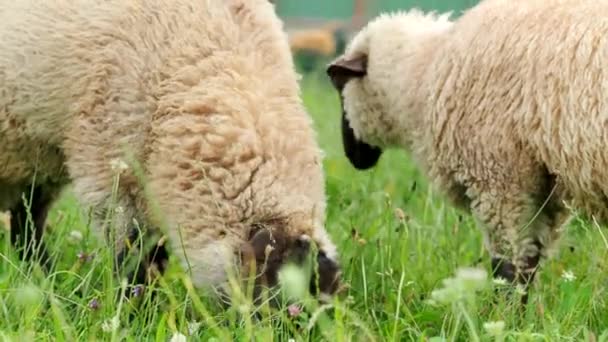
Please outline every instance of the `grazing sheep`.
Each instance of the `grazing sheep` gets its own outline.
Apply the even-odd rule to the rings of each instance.
[[[309,118],[302,104],[287,38],[271,4],[266,0],[162,0],[47,2],[24,0],[3,2],[0,6],[0,166],[0,210],[10,210],[16,217],[26,212],[20,194],[25,193],[32,203],[33,229],[40,247],[45,214],[61,189],[69,182],[82,205],[93,209],[96,221],[95,230],[102,238],[114,233],[110,241],[120,250],[118,263],[132,253],[124,243],[135,238],[138,225],[151,235],[168,226],[168,241],[184,267],[188,268],[197,287],[220,287],[226,283],[227,271],[257,260],[259,286],[276,284],[278,268],[291,260],[301,262],[313,241],[319,249],[317,260],[318,272],[310,281],[318,280],[322,294],[333,294],[339,283],[338,254],[324,227],[325,197],[321,153]],[[168,252],[161,242],[146,257],[147,262],[162,269]],[[26,245],[21,221],[12,221],[16,248]],[[145,273],[130,274],[138,282],[144,282]],[[119,175],[120,182],[115,195],[112,186]],[[113,220],[113,229],[108,229],[107,213]]]
[[[608,217],[608,154],[605,147],[608,142],[608,95],[606,91],[608,60],[608,1],[576,0],[485,0],[452,22],[447,14],[423,13],[419,10],[378,16],[355,36],[345,52],[328,66],[327,72],[341,97],[344,149],[355,168],[366,169],[375,165],[385,148],[401,147],[410,152],[432,181],[457,206],[473,213],[483,231],[485,243],[492,257],[494,275],[527,284],[532,281],[540,260],[548,256],[569,216],[568,204],[605,224]]]

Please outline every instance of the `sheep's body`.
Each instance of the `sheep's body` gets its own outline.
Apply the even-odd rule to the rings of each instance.
[[[295,31],[289,34],[289,41],[291,50],[294,54],[300,51],[315,51],[324,56],[330,56],[334,54],[336,50],[336,43],[332,31],[324,29],[309,29],[305,30],[301,30]]]
[[[502,258],[513,262],[502,265],[495,274],[513,279],[518,272],[522,281],[531,281],[540,257],[545,256],[558,237],[560,228],[569,218],[566,202],[604,223],[608,220],[608,156],[605,147],[608,141],[608,95],[606,88],[608,77],[604,71],[608,66],[608,1],[583,0],[485,0],[453,22],[442,16],[415,11],[381,17],[371,23],[354,38],[345,54],[336,60],[328,70],[337,88],[342,91],[345,118],[353,130],[345,130],[358,149],[400,147],[407,148],[427,171],[430,178],[459,207],[470,209],[483,228],[486,244],[493,258],[493,266],[498,267]],[[355,165],[373,165],[379,156],[378,152],[366,159],[364,155],[352,159]]]
[[[117,172],[112,161],[134,159],[141,164],[152,201],[161,211],[162,217],[154,214],[131,167],[121,173],[117,202],[122,210],[115,211],[116,243],[121,246],[135,219],[149,227],[167,226],[171,243],[184,265],[190,266],[195,286],[216,285],[225,280],[225,272],[238,255],[240,245],[248,239],[253,226],[265,226],[291,237],[307,235],[315,241],[331,260],[336,260],[336,252],[324,229],[324,185],[320,152],[308,117],[299,98],[299,90],[286,37],[271,5],[266,0],[168,1],[159,0],[51,2],[26,1],[4,1],[0,7],[0,37],[3,47],[0,52],[0,183],[3,187],[0,197],[0,210],[10,209],[36,170],[33,157],[41,149],[36,182],[40,184],[72,182],[76,194],[83,205],[92,207],[98,218],[96,231],[100,233]]]

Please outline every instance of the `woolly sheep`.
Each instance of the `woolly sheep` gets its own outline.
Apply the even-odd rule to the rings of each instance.
[[[303,72],[310,72],[316,69],[316,65],[323,61],[332,59],[343,52],[346,44],[347,34],[345,24],[338,22],[330,22],[319,27],[303,29],[295,29],[288,32],[288,38],[291,51],[296,63]]]
[[[608,1],[573,0],[486,0],[465,12],[458,20],[449,20],[450,14],[425,13],[417,9],[403,12],[381,15],[370,22],[349,43],[346,52],[329,64],[327,73],[341,97],[344,147],[347,156],[357,169],[367,169],[374,166],[385,149],[400,147],[410,152],[432,181],[456,206],[472,213],[483,231],[485,245],[491,255],[494,276],[526,284],[533,280],[540,260],[551,256],[562,227],[570,218],[570,206],[604,224],[608,216],[608,155],[605,147],[608,141],[608,96],[606,92],[608,60],[608,42],[604,39],[608,34]]]
[[[314,28],[298,29],[288,32],[288,38],[290,47],[293,54],[303,51],[314,51],[324,56],[330,56],[335,57],[338,53],[342,53],[345,44],[346,34],[346,28],[344,24],[340,22],[331,22]]]
[[[320,296],[334,294],[339,284],[338,253],[324,227],[325,198],[321,151],[316,142],[312,123],[301,102],[287,38],[272,5],[266,0],[170,0],[46,2],[24,0],[3,2],[0,6],[0,95],[0,210],[10,210],[14,217],[26,217],[22,193],[31,201],[36,247],[44,249],[41,239],[45,215],[59,192],[69,183],[83,206],[93,208],[96,233],[105,238],[113,231],[110,241],[120,250],[118,263],[130,253],[124,241],[137,237],[134,219],[152,235],[164,227],[168,227],[168,241],[184,267],[190,270],[194,284],[200,288],[223,288],[230,270],[246,269],[254,260],[262,276],[256,280],[259,286],[277,284],[277,270],[290,260],[300,263],[314,241],[319,250],[317,260],[319,292],[310,284],[311,291]],[[163,270],[167,251],[161,240],[147,256],[146,262]],[[21,248],[27,244],[22,220],[13,220],[11,228],[14,246]],[[120,177],[115,206],[110,208],[116,176]],[[109,231],[105,215],[112,210],[115,227]],[[130,274],[134,281],[144,281],[145,273]],[[140,175],[146,182],[144,188],[140,183]],[[142,175],[137,174],[137,165],[141,166]]]

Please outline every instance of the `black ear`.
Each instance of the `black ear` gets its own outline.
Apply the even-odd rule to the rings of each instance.
[[[376,165],[382,153],[382,149],[368,144],[362,141],[358,140],[355,136],[354,130],[351,127],[346,117],[346,113],[343,110],[342,119],[342,136],[344,152],[351,163],[356,169],[365,170],[370,168]]]
[[[255,257],[256,261],[261,262],[267,261],[268,262],[276,262],[288,247],[288,241],[286,235],[281,230],[271,229],[267,227],[259,226],[253,227],[249,237],[248,243]]]
[[[357,55],[359,56],[351,57],[341,56],[327,66],[326,72],[335,88],[341,91],[346,83],[353,78],[359,78],[365,76],[367,73],[367,55]]]
[[[244,274],[248,276],[252,276],[250,271],[254,271],[256,276],[255,283],[256,284],[254,294],[257,298],[259,294],[260,286],[274,287],[278,281],[278,271],[283,262],[282,258],[287,246],[287,241],[285,235],[279,230],[272,230],[267,227],[255,225],[252,229],[248,239],[241,245],[240,252],[241,260]],[[252,262],[254,266],[252,270]]]
[[[337,262],[330,259],[323,251],[319,251],[317,255],[318,273],[313,273],[309,289],[310,293],[314,295],[320,292],[326,294],[332,295],[336,293],[340,285],[340,268]]]

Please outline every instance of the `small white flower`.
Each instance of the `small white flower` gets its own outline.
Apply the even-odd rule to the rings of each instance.
[[[110,333],[115,331],[119,328],[120,324],[118,315],[116,315],[110,319],[108,319],[103,322],[101,327],[103,332]]]
[[[508,281],[505,278],[501,277],[497,277],[493,279],[493,283],[496,285],[500,286],[504,286],[508,285]]]
[[[121,214],[119,213],[124,213],[124,208],[122,206],[118,206],[115,208],[115,212]]]
[[[443,288],[432,291],[431,295],[431,299],[437,303],[442,303],[444,304],[453,302],[461,298],[460,292],[451,287],[447,287]]]
[[[72,230],[69,234],[69,240],[73,243],[77,243],[83,240],[83,236],[81,232],[77,230]]]
[[[570,282],[576,279],[576,277],[572,271],[568,270],[563,272],[561,277],[567,282]]]
[[[169,341],[170,342],[185,342],[187,341],[186,336],[178,332],[174,333]]]
[[[287,342],[295,342],[295,339],[291,338],[287,340],[289,341]]]
[[[520,295],[522,296],[527,294],[527,291],[524,285],[521,284],[517,284],[515,288],[515,292]]]
[[[110,161],[111,169],[116,172],[121,172],[128,169],[128,166],[123,160],[119,159],[113,159]]]
[[[239,312],[243,314],[247,314],[248,313],[250,309],[248,305],[246,304],[242,304],[238,306],[238,308]]]
[[[483,269],[479,268],[462,268],[457,271],[456,276],[461,282],[465,290],[473,291],[477,290],[481,288],[485,285],[488,278],[487,272]]]
[[[188,322],[187,327],[188,325],[188,333],[189,335],[193,335],[197,333],[200,327],[201,323],[199,322],[193,321],[195,322]]]
[[[504,321],[493,321],[489,322],[484,322],[483,327],[487,333],[493,336],[499,336],[503,333],[505,325]]]
[[[433,306],[437,306],[438,304],[436,300],[434,299],[426,299],[424,302],[428,305]]]
[[[431,293],[431,298],[438,303],[450,303],[474,294],[478,290],[482,289],[487,283],[487,273],[484,269],[470,268],[460,268],[456,273],[456,277],[448,278],[443,280],[443,288],[435,290]]]

